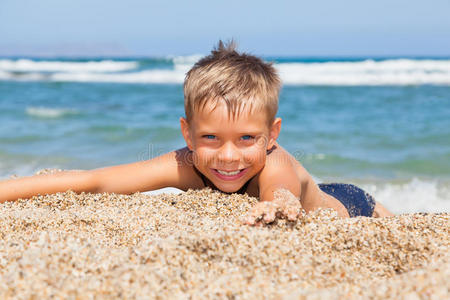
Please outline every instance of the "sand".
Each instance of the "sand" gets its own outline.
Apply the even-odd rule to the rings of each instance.
[[[77,194],[69,192],[0,204],[0,298],[40,299],[52,297],[74,299],[112,299],[183,298],[198,299],[209,298],[254,299],[358,299],[363,298],[386,299],[442,299],[450,297],[449,214],[410,214],[381,219],[361,217],[341,220],[332,210],[322,210],[302,217],[296,222],[279,221],[271,226],[253,227],[241,225],[241,219],[257,199],[240,195],[227,195],[206,189],[178,194],[164,194],[153,196],[138,193],[133,195],[101,194]]]

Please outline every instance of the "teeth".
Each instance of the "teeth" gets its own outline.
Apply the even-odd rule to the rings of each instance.
[[[240,172],[239,170],[231,172],[221,171],[222,170],[217,170],[220,174],[230,176],[238,174]]]

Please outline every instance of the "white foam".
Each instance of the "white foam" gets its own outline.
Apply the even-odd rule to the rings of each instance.
[[[138,83],[142,84],[147,83],[175,84],[179,84],[183,83],[186,71],[182,68],[175,70],[150,70],[138,72],[122,73],[111,73],[107,74],[82,72],[84,73],[55,73],[51,74],[33,73],[22,74],[18,75],[0,71],[0,80],[27,81],[41,81],[64,82],[97,82],[120,83]]]
[[[284,84],[291,85],[337,85],[341,86],[364,85],[416,85],[427,84],[450,85],[450,60],[426,60],[396,59],[394,60],[376,61],[368,60],[357,62],[334,62],[312,63],[285,63],[277,64],[276,66]]]
[[[375,199],[395,214],[425,212],[435,213],[450,212],[450,186],[448,182],[428,181],[415,178],[408,182],[402,183],[365,184],[360,185],[364,190],[373,195]]]
[[[27,107],[26,109],[26,113],[31,116],[43,118],[58,118],[67,115],[72,114],[76,114],[77,112],[76,110],[67,108],[60,108],[38,107]]]
[[[275,65],[285,85],[309,85],[354,86],[367,85],[371,86],[382,85],[420,85],[425,84],[450,85],[450,60],[432,60],[393,59],[382,61],[376,61],[370,60],[354,62],[293,63],[280,63]],[[174,69],[150,69],[136,72],[114,73],[115,72],[133,69],[137,66],[137,62],[126,62],[108,61],[80,63],[76,62],[47,62],[51,65],[46,66],[44,62],[34,62],[27,59],[23,70],[27,73],[16,73],[21,70],[17,62],[15,67],[0,67],[0,80],[6,80],[82,82],[140,83],[182,84],[186,73],[201,56],[197,55],[184,57],[172,57],[174,64]],[[55,71],[53,73],[38,73],[42,71]],[[3,60],[4,65],[11,63],[11,61]],[[52,68],[51,64],[55,64]]]
[[[116,72],[134,69],[138,67],[138,63],[134,61],[116,61],[108,60],[98,61],[78,62],[56,61],[35,61],[27,59],[12,60],[6,59],[2,59],[0,62],[0,71],[17,72],[92,72],[96,73],[101,72]]]
[[[4,71],[0,71],[0,80],[4,80],[23,81],[43,81],[48,79],[48,75],[40,73],[27,73],[17,74]]]
[[[100,82],[123,83],[183,83],[186,71],[184,69],[179,69],[177,70],[150,70],[138,72],[115,74],[105,74],[83,73],[58,73],[50,75],[50,80],[55,81],[65,81],[88,82]]]

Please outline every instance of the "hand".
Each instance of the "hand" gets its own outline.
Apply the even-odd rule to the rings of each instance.
[[[248,215],[244,219],[243,223],[249,225],[261,225],[270,223],[274,222],[278,218],[284,218],[290,221],[295,221],[302,213],[302,207],[299,199],[288,190],[284,189],[279,189],[274,192],[274,201],[265,201],[257,203],[254,207],[252,207]]]

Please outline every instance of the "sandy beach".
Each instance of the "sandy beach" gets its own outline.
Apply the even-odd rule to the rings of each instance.
[[[241,225],[240,220],[258,199],[239,195],[227,195],[205,189],[178,194],[147,195],[139,193],[133,195],[61,193],[1,204],[0,225],[0,298],[40,299],[51,297],[75,299],[146,298],[224,298],[253,299],[257,298],[312,299],[366,298],[387,299],[442,299],[450,297],[449,227],[450,214],[408,214],[382,219],[360,217],[340,220],[332,211],[322,210],[300,218],[295,224],[280,220],[277,224],[258,228]]]

